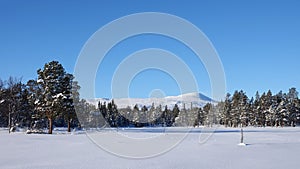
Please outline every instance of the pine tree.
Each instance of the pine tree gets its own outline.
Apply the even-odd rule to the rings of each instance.
[[[246,93],[241,90],[240,93],[240,102],[239,106],[240,116],[240,121],[241,127],[248,126],[249,119],[249,115],[250,107],[249,100],[246,94]]]
[[[29,92],[24,84],[21,84],[21,89],[19,98],[18,103],[19,101],[19,107],[16,109],[18,109],[16,113],[17,113],[17,122],[20,127],[28,127],[32,123],[32,119],[31,117],[33,113],[34,109],[30,104],[29,101]]]
[[[211,114],[212,109],[212,105],[211,103],[207,103],[203,108],[204,120],[204,125],[208,126],[212,126],[213,120]]]
[[[9,110],[10,112],[9,107],[9,102],[7,101],[9,97],[9,89],[8,91],[5,87],[5,83],[0,79],[0,126],[3,127],[7,127],[9,124]]]
[[[6,124],[6,119],[4,113],[5,115],[4,111],[5,112],[4,108],[6,107],[5,104],[5,94],[4,83],[0,77],[0,127],[4,127],[5,122]]]
[[[183,108],[180,110],[178,115],[175,121],[175,125],[178,126],[184,126],[182,127],[188,126],[188,116],[187,112],[188,112],[186,108],[185,103],[183,104]]]
[[[53,62],[46,63],[44,66],[43,70],[40,69],[36,72],[38,73],[38,78],[37,82],[41,85],[43,99],[39,100],[40,104],[39,103],[40,111],[41,111],[45,113],[48,119],[49,124],[48,127],[48,133],[52,135],[53,125],[53,121],[56,116],[57,116],[62,105],[61,106],[61,101],[64,97],[63,92],[63,87],[62,83],[64,78],[66,74],[64,69],[62,65],[57,61],[51,61]]]
[[[8,120],[9,132],[15,130],[15,127],[19,125],[18,123],[20,120],[20,118],[22,117],[21,113],[25,113],[19,108],[22,106],[20,103],[22,88],[22,86],[21,79],[13,78],[14,77],[9,77],[7,84],[8,84],[7,92],[8,94],[6,100],[8,103],[9,109],[8,116],[9,114]],[[19,116],[21,115],[21,117]]]
[[[286,115],[288,120],[287,125],[293,126],[294,127],[297,122],[297,118],[299,109],[298,110],[299,105],[298,101],[299,101],[298,97],[298,93],[296,89],[297,88],[291,88],[288,93],[287,96],[288,103],[287,108],[287,115]]]
[[[73,112],[70,113],[72,114],[69,114],[68,120],[70,120],[72,126],[73,124],[74,128],[76,126],[80,128],[81,128],[81,126],[80,122],[78,118],[78,114],[80,114],[81,113],[76,111],[78,107],[80,104],[80,95],[79,93],[80,87],[77,81],[72,80],[71,83],[71,97],[73,105]]]
[[[241,98],[240,97],[240,93],[237,91],[235,91],[232,97],[232,102],[231,106],[232,108],[230,114],[230,115],[232,118],[232,127],[238,127],[238,126],[240,122],[240,102]]]
[[[80,101],[79,102],[75,104],[76,108],[76,114],[79,120],[80,120],[79,123],[80,127],[88,129],[88,128],[93,127],[91,124],[91,115],[90,113],[96,110],[97,110],[95,106],[88,103],[87,102],[85,99],[80,99]]]
[[[254,108],[253,104],[254,106],[254,99],[252,96],[250,100],[249,99],[248,108],[248,124],[246,125],[251,126],[253,126],[255,117]]]
[[[231,101],[231,95],[228,93],[226,96],[224,104],[223,115],[222,114],[223,120],[222,120],[224,123],[225,127],[230,126],[231,128],[232,123],[231,110],[232,112]]]
[[[155,121],[156,122],[154,122],[156,126],[161,126],[163,124],[162,115],[163,114],[162,111],[162,105],[158,105],[155,109],[154,117]]]
[[[265,93],[263,93],[260,98],[258,102],[258,105],[255,112],[256,112],[256,125],[259,126],[265,126],[266,117],[265,114],[265,110],[267,109],[266,107],[268,106],[265,106],[267,102],[267,97]]]
[[[159,117],[154,116],[156,115],[155,106],[153,102],[148,112],[148,117],[147,115],[148,123],[150,124],[147,124],[151,127],[155,126],[155,120]]]
[[[178,106],[179,105],[175,104],[172,111],[173,115],[172,124],[174,124],[179,115],[180,111]]]
[[[44,119],[44,113],[40,111],[39,112],[40,108],[42,102],[40,100],[44,99],[43,98],[41,86],[34,80],[29,80],[26,85],[26,86],[28,93],[28,103],[31,110],[31,123],[29,126],[30,129],[33,129],[39,131],[46,126]]]
[[[74,77],[70,74],[65,74],[63,79],[62,80],[62,93],[64,97],[63,98],[61,101],[62,111],[63,115],[67,122],[68,132],[71,132],[71,125],[72,121],[76,118],[75,107],[74,109],[73,93],[76,93],[76,91],[72,91],[72,85]]]

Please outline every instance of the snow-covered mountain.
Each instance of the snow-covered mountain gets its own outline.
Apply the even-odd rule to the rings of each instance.
[[[144,105],[149,108],[154,103],[155,106],[161,105],[163,106],[167,105],[169,108],[173,108],[176,103],[182,109],[185,103],[186,108],[190,108],[191,106],[196,107],[203,107],[205,104],[210,103],[216,103],[215,101],[208,97],[200,93],[186,93],[188,94],[184,94],[177,96],[169,96],[162,98],[115,98],[114,101],[118,107],[119,108],[125,108],[129,106],[132,108],[133,106],[137,104],[140,108],[144,106]],[[94,99],[87,99],[87,103],[88,102],[92,104],[97,105],[99,101],[103,103],[104,102],[108,103],[107,102],[111,101],[111,99],[101,98],[98,98]]]

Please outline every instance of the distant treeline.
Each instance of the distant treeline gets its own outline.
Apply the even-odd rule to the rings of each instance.
[[[103,121],[112,127],[125,127],[129,126],[136,127],[143,127],[164,126],[168,127],[173,126],[202,126],[223,125],[227,127],[242,127],[251,126],[262,127],[269,126],[273,127],[284,126],[295,126],[300,124],[300,102],[296,88],[291,88],[288,93],[284,93],[281,91],[273,96],[270,90],[266,93],[262,93],[261,97],[257,91],[255,98],[250,98],[242,91],[236,91],[233,95],[227,94],[225,100],[216,104],[208,103],[202,108],[192,106],[188,108],[184,107],[180,110],[176,104],[172,110],[165,106],[158,105],[156,108],[153,103],[149,109],[145,106],[139,109],[137,105],[132,109],[129,107],[125,109],[118,109],[114,102],[108,103],[107,105],[99,102],[98,106],[100,114],[105,119],[98,123],[103,125]]]
[[[54,126],[59,127],[68,127],[68,132],[73,128],[128,127],[183,126],[211,126],[215,124],[219,124],[229,127],[252,126],[264,127],[265,126],[295,126],[300,124],[300,102],[296,88],[291,88],[288,93],[280,92],[274,95],[269,91],[260,95],[257,91],[255,98],[249,98],[244,91],[237,91],[231,96],[229,93],[224,100],[216,104],[208,103],[202,108],[192,106],[180,108],[176,105],[171,109],[164,105],[153,105],[149,109],[144,105],[141,109],[137,106],[118,109],[117,105],[113,101],[105,103],[99,103],[97,107],[88,103],[84,99],[80,99],[79,92],[80,88],[79,84],[75,81],[73,75],[66,72],[62,65],[55,60],[44,65],[43,69],[37,70],[37,79],[28,81],[25,85],[20,79],[11,77],[5,81],[0,80],[0,127],[9,127],[11,132],[18,127],[27,128],[33,131],[39,131],[46,128],[51,135]]]

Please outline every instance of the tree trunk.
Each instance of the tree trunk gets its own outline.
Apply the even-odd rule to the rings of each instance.
[[[52,118],[48,118],[49,122],[49,127],[48,134],[52,134],[53,126],[53,122]]]
[[[10,134],[11,130],[11,112],[9,111],[8,125],[8,131]]]

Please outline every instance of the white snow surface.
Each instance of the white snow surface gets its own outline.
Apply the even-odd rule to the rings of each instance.
[[[38,79],[37,82],[38,83],[43,83],[43,80],[42,79]]]
[[[240,129],[218,128],[210,138],[204,144],[199,144],[199,136],[201,136],[201,128],[193,128],[184,140],[170,151],[152,158],[140,159],[129,159],[116,156],[103,150],[93,143],[86,135],[78,131],[72,134],[68,134],[56,130],[53,135],[27,135],[21,132],[8,134],[7,130],[0,129],[0,169],[51,169],[55,168],[64,169],[96,169],[100,168],[107,169],[202,169],[267,169],[283,169],[281,168],[295,169],[299,168],[300,142],[300,128],[244,128],[244,141],[247,146],[238,146],[240,139]],[[129,129],[117,130],[126,134],[132,133],[142,137],[146,137],[155,133],[156,129],[147,128],[147,129],[142,128],[140,129]],[[167,134],[182,134],[180,128],[172,128],[173,132]],[[152,129],[154,133],[150,132]]]
[[[119,108],[126,108],[129,106],[132,108],[137,104],[139,108],[143,107],[144,105],[149,108],[153,102],[155,106],[159,106],[160,105],[164,108],[165,104],[169,107],[167,108],[173,108],[176,103],[180,107],[178,108],[183,108],[183,107],[185,103],[186,109],[191,108],[191,103],[193,107],[203,107],[205,104],[210,103],[216,103],[212,99],[202,94],[198,93],[194,92],[196,93],[189,93],[176,96],[169,96],[161,98],[114,98],[114,101],[118,107]],[[103,98],[98,98],[94,99],[87,99],[87,102],[97,106],[97,105],[99,101],[102,103],[106,102],[107,103],[111,101],[111,99]]]

